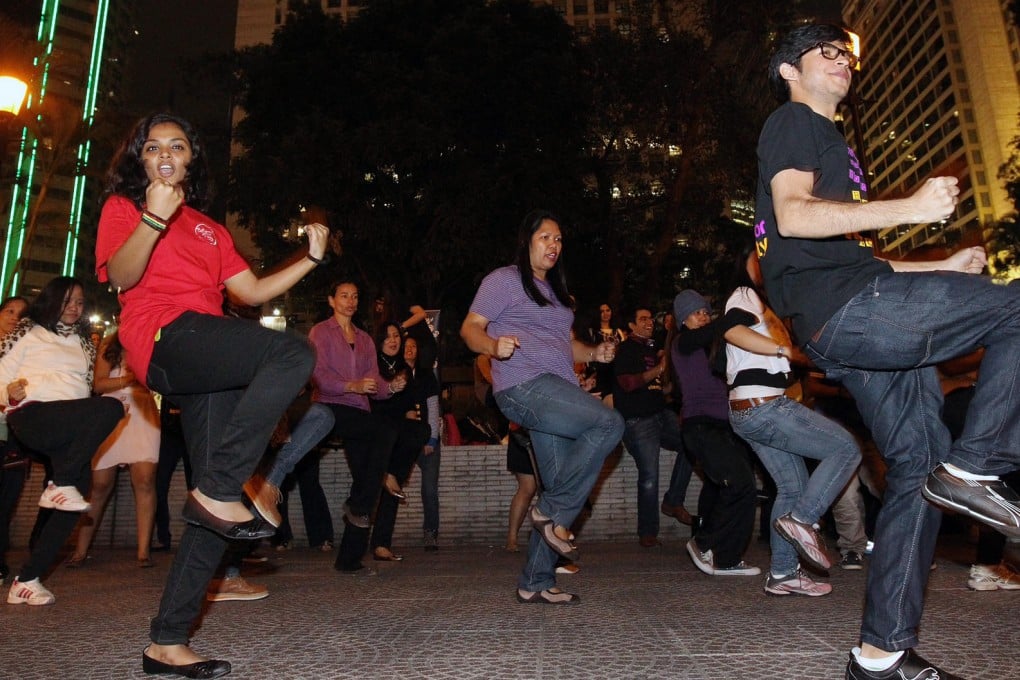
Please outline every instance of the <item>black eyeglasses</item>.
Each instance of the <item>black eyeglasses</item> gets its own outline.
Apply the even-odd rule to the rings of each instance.
[[[851,70],[855,69],[859,60],[857,56],[851,52],[828,42],[819,42],[799,54],[797,58],[798,60],[806,54],[816,49],[820,49],[822,56],[827,59],[834,61],[842,57],[848,61],[848,65]]]

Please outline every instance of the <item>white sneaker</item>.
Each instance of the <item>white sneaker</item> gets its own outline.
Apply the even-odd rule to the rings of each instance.
[[[714,576],[755,576],[760,574],[761,570],[757,567],[749,565],[742,561],[729,567],[722,568],[714,566],[714,556],[711,549],[702,552],[693,538],[687,544],[687,550],[695,565],[703,573]]]
[[[74,486],[56,486],[50,480],[39,501],[39,507],[71,512],[87,512],[91,506]]]
[[[970,576],[967,582],[967,587],[972,590],[979,591],[990,591],[999,589],[1008,590],[1020,590],[1020,577],[1007,566],[1001,564],[997,565],[973,565],[970,570]]]
[[[694,538],[691,538],[686,545],[686,549],[695,565],[699,570],[708,575],[715,575],[714,558],[711,549],[702,552],[696,543]]]
[[[7,599],[8,604],[48,605],[55,603],[55,596],[46,588],[41,583],[39,577],[25,582],[20,582],[16,577],[10,589]]]

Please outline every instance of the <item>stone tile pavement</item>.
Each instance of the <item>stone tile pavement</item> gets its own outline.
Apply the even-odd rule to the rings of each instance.
[[[245,578],[268,585],[271,595],[262,601],[211,603],[192,641],[196,651],[233,662],[232,678],[397,678],[510,680],[519,678],[604,679],[842,678],[847,651],[856,641],[866,572],[831,571],[834,594],[823,598],[765,597],[761,578],[711,578],[698,572],[687,557],[682,541],[672,540],[660,548],[642,549],[635,542],[583,543],[579,574],[559,577],[561,586],[582,595],[582,605],[569,607],[516,604],[513,584],[524,555],[505,553],[500,546],[443,546],[439,553],[425,554],[416,546],[402,563],[373,563],[379,576],[362,578],[338,574],[332,567],[333,555],[307,549],[269,554],[269,563],[245,568]],[[58,598],[55,606],[35,607],[0,604],[0,678],[11,680],[66,678],[141,678],[140,658],[170,556],[157,553],[155,569],[137,569],[132,550],[96,548],[88,565],[75,571],[60,567],[45,581]],[[1020,629],[1016,625],[1020,592],[973,592],[966,590],[967,561],[973,546],[943,544],[931,579],[919,653],[968,679],[1020,677]],[[763,567],[767,564],[767,545],[755,541],[747,560]],[[25,555],[14,552],[9,561],[16,566]]]

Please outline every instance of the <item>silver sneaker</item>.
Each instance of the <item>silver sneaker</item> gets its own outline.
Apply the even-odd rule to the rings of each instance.
[[[1003,564],[996,565],[973,565],[970,570],[969,578],[967,582],[967,588],[977,591],[1010,590],[1020,590],[1020,576],[1007,566]]]
[[[803,595],[813,597],[828,595],[832,590],[832,586],[827,583],[814,581],[799,569],[787,576],[777,577],[769,573],[765,579],[764,590],[767,594],[779,596],[792,595]]]

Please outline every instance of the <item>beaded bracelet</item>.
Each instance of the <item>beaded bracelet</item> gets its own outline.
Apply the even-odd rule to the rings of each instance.
[[[166,231],[168,227],[168,223],[146,210],[143,210],[141,214],[141,221],[151,228],[161,233]]]

